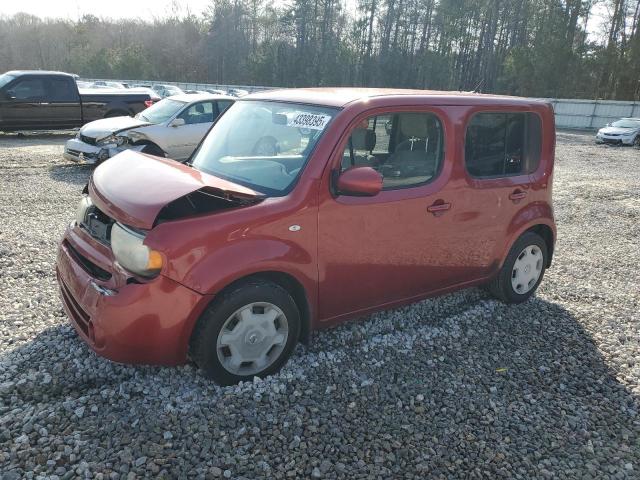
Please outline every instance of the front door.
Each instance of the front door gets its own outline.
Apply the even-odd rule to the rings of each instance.
[[[3,128],[10,130],[22,130],[46,128],[47,120],[49,113],[49,105],[47,100],[46,87],[43,77],[30,75],[18,79],[8,84],[3,90],[0,100],[0,114],[2,118]]]
[[[355,197],[322,190],[320,195],[318,256],[319,272],[319,318],[324,321],[402,300],[408,300],[459,282],[466,276],[461,268],[458,247],[449,241],[455,227],[456,190],[451,183],[455,152],[452,125],[447,123],[445,115],[435,109],[431,111],[409,112],[384,112],[358,120],[326,175],[337,177],[337,171],[369,165],[384,176],[383,191],[372,197]]]
[[[193,104],[185,108],[176,118],[180,118],[185,121],[184,125],[176,127],[174,132],[172,132],[167,150],[169,158],[182,161],[188,159],[209,129],[218,114],[217,107],[213,101],[206,101]]]

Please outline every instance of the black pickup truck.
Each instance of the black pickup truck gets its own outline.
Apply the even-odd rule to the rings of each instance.
[[[107,92],[97,89],[78,89],[74,76],[68,73],[45,71],[11,71],[0,75],[0,131],[68,129],[78,127],[97,119],[108,117],[132,115],[145,109],[160,98],[152,98],[149,93],[133,92],[124,89],[120,92],[112,90]]]

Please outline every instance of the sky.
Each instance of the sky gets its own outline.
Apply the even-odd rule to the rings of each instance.
[[[112,18],[134,18],[149,19],[166,16],[173,12],[178,4],[178,11],[184,15],[188,12],[198,15],[204,12],[211,3],[211,0],[0,0],[0,15],[12,15],[19,12],[29,13],[41,17],[59,17],[77,20],[85,14],[92,14],[99,17]],[[605,20],[608,15],[607,8],[601,4],[595,4],[588,25],[589,35],[596,35],[600,34]],[[276,0],[277,4],[284,0]]]
[[[185,1],[169,0],[17,0],[0,0],[0,15],[12,15],[19,12],[23,12],[43,17],[56,17],[68,18],[76,20],[85,14],[92,14],[99,17],[116,18],[150,18],[167,16],[172,10],[172,5],[178,4],[181,12],[186,13],[187,7],[192,14],[201,14],[210,4],[212,0],[189,0]]]

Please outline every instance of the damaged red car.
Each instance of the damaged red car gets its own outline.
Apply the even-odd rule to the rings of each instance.
[[[64,308],[81,338],[98,354],[117,362],[174,365],[193,360],[207,375],[223,385],[273,373],[284,364],[298,342],[308,342],[310,331],[382,309],[386,309],[470,286],[482,285],[504,302],[522,302],[533,294],[551,263],[556,235],[551,199],[555,138],[553,110],[546,102],[498,96],[422,91],[366,89],[296,89],[253,94],[238,101],[220,117],[186,164],[131,151],[122,152],[96,169],[59,247],[57,273]]]

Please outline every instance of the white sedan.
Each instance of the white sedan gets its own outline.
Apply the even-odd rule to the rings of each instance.
[[[610,124],[609,124],[598,131],[596,137],[596,143],[609,143],[623,145],[633,145],[640,146],[640,118],[623,118]]]
[[[64,157],[69,160],[94,164],[105,160],[126,149],[131,149],[180,161],[187,160],[211,126],[215,119],[236,100],[232,97],[209,94],[195,95],[183,94],[166,98],[162,100],[133,117],[121,117],[107,118],[88,123],[81,128],[75,138],[67,141],[64,151]]]

